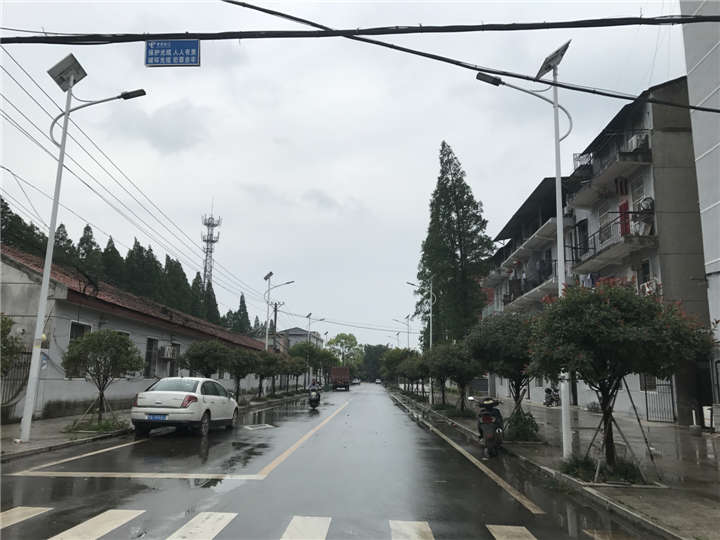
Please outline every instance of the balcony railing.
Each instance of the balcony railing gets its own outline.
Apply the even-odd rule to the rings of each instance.
[[[622,212],[614,219],[606,224],[600,226],[598,230],[585,238],[581,238],[572,249],[575,263],[574,271],[578,273],[587,273],[596,271],[609,264],[618,262],[630,253],[654,245],[654,239],[652,227],[652,211],[644,211],[642,212]]]
[[[539,269],[536,274],[532,274],[525,279],[515,278],[509,280],[509,293],[503,295],[503,304],[507,305],[551,280],[551,282],[555,282],[557,275],[557,260],[542,260]]]

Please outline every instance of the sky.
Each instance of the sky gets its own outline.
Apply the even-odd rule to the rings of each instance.
[[[312,313],[312,328],[329,338],[340,332],[353,332],[360,342],[416,346],[420,320],[412,320],[410,336],[398,321],[414,311],[413,282],[429,220],[429,203],[439,170],[438,154],[442,140],[451,145],[462,164],[475,197],[481,201],[491,237],[498,232],[544,176],[554,176],[553,119],[551,106],[520,92],[478,83],[471,71],[343,38],[203,41],[200,67],[144,67],[144,43],[91,46],[5,45],[0,52],[3,111],[56,155],[45,136],[51,120],[33,98],[54,116],[58,110],[11,58],[15,59],[57,104],[65,96],[45,72],[71,52],[89,74],[74,89],[79,99],[98,99],[144,87],[147,97],[108,103],[74,113],[73,119],[91,140],[71,125],[70,132],[86,150],[69,140],[67,164],[123,213],[114,210],[68,172],[64,174],[60,201],[83,219],[61,207],[58,217],[76,242],[86,222],[93,224],[96,239],[103,248],[111,234],[123,256],[136,238],[164,261],[166,252],[182,262],[189,279],[202,269],[201,218],[211,212],[221,217],[213,283],[221,313],[237,308],[241,291],[245,294],[251,318],[265,319],[264,276],[272,270],[274,283],[295,282],[272,291],[272,298],[283,303],[277,327],[307,326],[306,314]],[[559,80],[633,94],[686,73],[680,26],[388,36],[379,39],[483,65],[534,76],[546,55],[568,40],[573,40],[560,68]],[[187,2],[15,2],[6,0],[0,7],[0,26],[46,32],[99,33],[308,29],[297,24],[217,1]],[[263,2],[259,4],[337,28],[401,25],[464,24],[554,21],[587,18],[680,14],[677,2],[409,2]],[[573,153],[580,153],[626,102],[561,90],[559,100],[573,115],[574,129],[561,146],[563,175],[571,173]],[[3,118],[0,124],[2,165],[49,195],[55,183],[56,161]],[[2,193],[13,209],[50,221],[50,200],[22,183],[1,169]]]

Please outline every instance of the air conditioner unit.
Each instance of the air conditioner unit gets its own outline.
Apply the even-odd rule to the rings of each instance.
[[[648,138],[646,133],[633,135],[629,140],[627,146],[629,152],[634,152],[642,149],[647,146]]]
[[[178,355],[178,348],[171,346],[164,346],[160,348],[159,355],[162,359],[176,360]]]

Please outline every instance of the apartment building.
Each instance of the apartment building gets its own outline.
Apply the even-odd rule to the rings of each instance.
[[[623,107],[588,146],[574,157],[574,171],[563,181],[566,270],[568,283],[592,288],[600,278],[619,278],[635,282],[640,294],[660,294],[666,302],[680,301],[686,311],[704,325],[709,323],[697,189],[689,115],[686,109],[650,104],[643,100],[649,96],[671,102],[687,103],[687,85],[684,77],[649,88],[636,100]],[[537,311],[544,296],[557,294],[555,230],[557,223],[554,210],[553,179],[545,178],[495,238],[506,242],[494,255],[495,268],[485,280],[484,286],[496,289],[496,301],[485,311]],[[685,365],[671,381],[656,380],[652,377],[639,375],[628,381],[634,401],[649,420],[691,422],[691,410],[698,405],[709,405],[712,401],[709,366],[704,362]],[[580,381],[572,384],[572,404],[584,405],[597,400],[593,392]],[[630,396],[622,391],[616,403],[616,410],[630,412]],[[544,393],[530,390],[530,400],[541,400]],[[499,392],[505,391],[501,382],[495,385]]]

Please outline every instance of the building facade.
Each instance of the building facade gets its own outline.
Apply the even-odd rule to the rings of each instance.
[[[77,273],[53,265],[48,300],[47,318],[44,333],[47,338],[43,344],[35,416],[59,416],[58,411],[73,414],[98,395],[95,386],[78,374],[68,373],[62,368],[62,358],[72,340],[96,330],[110,329],[127,334],[144,359],[143,369],[129,374],[111,384],[106,394],[108,400],[125,403],[158,379],[167,376],[190,375],[178,365],[179,356],[196,340],[218,339],[229,346],[261,350],[264,344],[251,338],[232,333],[208,322],[138,297],[101,282],[96,286]],[[3,245],[1,293],[3,313],[15,321],[13,333],[20,336],[29,347],[34,331],[42,271],[43,259]],[[25,390],[18,385],[18,393],[7,403],[3,402],[4,419],[21,417]],[[234,383],[227,374],[220,373],[215,376],[230,389],[234,389]],[[242,381],[241,388],[250,391],[256,383],[254,375]]]
[[[282,338],[287,344],[288,349],[299,343],[309,342],[318,347],[322,348],[324,344],[321,335],[315,331],[311,331],[308,338],[308,330],[297,327],[286,329],[278,332],[278,337],[282,336]]]
[[[582,153],[575,154],[573,174],[564,180],[563,224],[565,232],[566,282],[593,288],[599,279],[616,278],[634,282],[639,294],[659,294],[668,302],[681,301],[685,311],[704,325],[709,324],[707,296],[705,290],[700,218],[689,113],[685,109],[649,104],[642,99],[649,96],[672,102],[687,103],[686,78],[679,78],[650,88],[635,101],[623,107]],[[555,264],[556,245],[553,179],[545,178],[495,239],[508,241],[494,256],[495,268],[483,283],[496,289],[495,305],[486,311],[538,311],[544,297],[557,295]],[[617,397],[616,411],[632,412],[631,398],[649,420],[691,422],[693,409],[712,401],[707,362],[683,365],[672,381],[656,380],[651,376],[637,375],[629,378],[630,396],[625,390]],[[593,391],[581,381],[571,381],[573,404],[584,406],[597,401]],[[529,392],[531,401],[543,401],[542,381],[533,381]],[[508,390],[500,380],[495,386],[499,394]]]
[[[720,320],[720,115],[701,111],[690,111],[693,136],[694,163],[696,168],[704,254],[704,266],[710,315],[712,321]],[[720,25],[715,23],[683,25],[683,33],[688,85],[689,101],[691,105],[720,108]],[[713,0],[692,1],[680,0],[682,15],[720,15],[720,3]],[[720,348],[716,348],[711,370],[712,385],[714,398],[716,429],[720,424]],[[715,327],[715,339],[720,342],[720,327]]]

